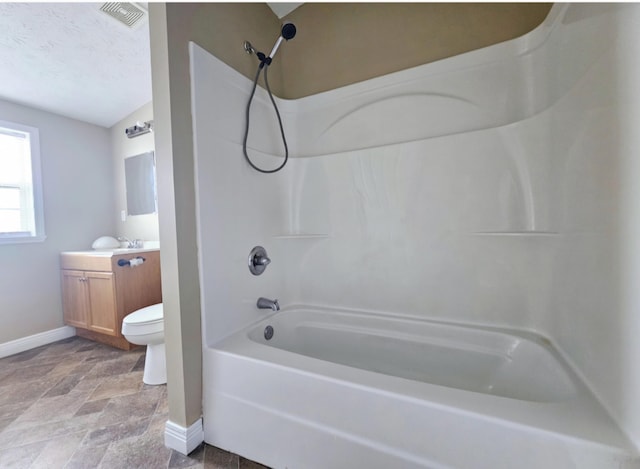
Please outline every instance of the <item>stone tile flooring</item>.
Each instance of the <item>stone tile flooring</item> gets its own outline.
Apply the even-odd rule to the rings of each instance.
[[[105,469],[160,468],[253,469],[266,467],[211,446],[203,444],[187,457],[164,447],[164,426],[168,416],[166,386],[147,386],[142,381],[144,362],[144,348],[126,352],[78,337],[74,337],[0,359],[0,468],[51,469],[59,468],[72,469],[99,468]]]

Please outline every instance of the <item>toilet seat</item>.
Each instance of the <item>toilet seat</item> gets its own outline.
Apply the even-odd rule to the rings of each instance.
[[[163,333],[164,329],[163,308],[162,302],[138,310],[128,315],[123,319],[122,330],[122,335],[140,336]]]

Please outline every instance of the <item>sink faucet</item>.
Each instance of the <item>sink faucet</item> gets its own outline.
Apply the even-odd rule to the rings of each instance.
[[[273,300],[267,299],[269,298],[260,297],[257,301],[257,307],[260,309],[270,309],[274,311],[278,311],[280,310],[280,306],[277,299]]]
[[[143,241],[140,239],[129,240],[127,237],[121,236],[117,238],[118,241],[127,243],[126,247],[130,249],[134,248],[138,249],[143,247]]]

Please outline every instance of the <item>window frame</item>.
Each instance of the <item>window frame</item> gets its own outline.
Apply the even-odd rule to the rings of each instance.
[[[43,193],[41,169],[40,146],[39,132],[38,128],[33,127],[8,121],[0,120],[0,132],[4,130],[22,133],[29,135],[29,141],[31,157],[31,181],[34,224],[34,228],[35,232],[0,232],[0,245],[26,243],[43,242],[46,238],[44,222],[44,214]]]

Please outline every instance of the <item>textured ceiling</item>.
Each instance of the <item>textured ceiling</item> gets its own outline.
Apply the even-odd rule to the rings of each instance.
[[[0,0],[0,98],[105,127],[110,127],[152,99],[148,22],[146,17],[138,27],[131,29],[100,11],[101,3],[5,3]],[[280,19],[302,4],[300,3],[279,3],[268,4]],[[145,8],[147,3],[137,3]]]
[[[148,22],[146,18],[137,28],[132,29],[118,22],[99,10],[101,3],[0,3],[0,98],[106,127],[111,126],[152,99]]]

